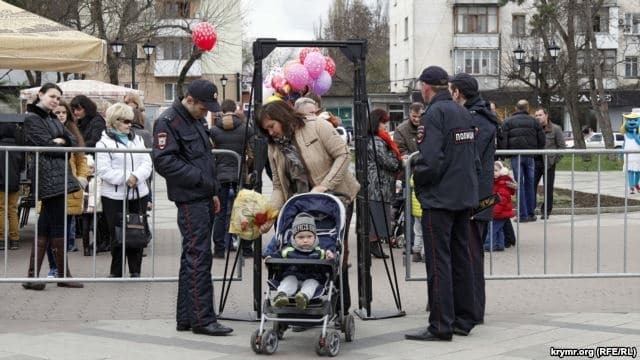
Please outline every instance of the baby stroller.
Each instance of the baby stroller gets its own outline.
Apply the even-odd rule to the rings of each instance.
[[[268,271],[268,288],[263,301],[260,325],[251,338],[251,346],[255,353],[273,354],[277,350],[278,340],[283,339],[284,333],[289,326],[321,326],[321,332],[317,338],[315,348],[318,355],[336,356],[340,348],[340,330],[345,334],[345,341],[353,341],[355,328],[353,315],[343,315],[342,278],[342,242],[345,230],[345,210],[341,201],[334,195],[323,193],[306,193],[293,196],[283,206],[278,217],[275,239],[278,250],[292,241],[291,230],[293,221],[297,214],[304,212],[311,214],[315,220],[319,245],[322,249],[335,248],[335,258],[330,260],[295,259],[287,258],[268,258],[264,261]],[[297,308],[292,296],[287,305],[276,307],[271,299],[283,272],[291,265],[302,267],[306,270],[325,274],[326,281],[319,286],[305,309]],[[266,324],[267,320],[274,322],[270,328]],[[329,327],[330,322],[334,324],[335,329]]]

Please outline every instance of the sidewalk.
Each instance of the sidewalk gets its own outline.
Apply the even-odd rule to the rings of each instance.
[[[550,359],[550,347],[594,349],[598,346],[637,346],[640,342],[640,278],[607,278],[512,280],[487,280],[487,313],[484,325],[477,326],[468,337],[455,337],[452,343],[425,343],[404,340],[403,334],[426,326],[426,284],[422,281],[405,281],[401,249],[393,249],[403,309],[408,316],[383,320],[356,321],[355,342],[341,344],[340,358],[353,359]],[[175,331],[175,315],[176,283],[98,283],[85,283],[85,289],[66,289],[50,284],[42,292],[26,291],[17,283],[0,283],[0,359],[190,359],[234,359],[257,358],[249,346],[250,335],[259,325],[255,322],[221,320],[236,331],[229,337],[210,337]],[[549,273],[566,272],[569,216],[558,215],[547,221],[519,225],[522,273],[541,273],[543,268],[541,234],[548,231]],[[179,252],[174,207],[168,202],[159,181],[155,214],[158,228],[153,264],[150,256],[144,259],[143,276],[151,276],[152,264],[155,276],[176,276]],[[600,259],[602,271],[619,272],[621,268],[619,257],[622,247],[618,230],[623,219],[617,214],[605,214],[599,223],[605,250]],[[233,283],[223,315],[229,318],[247,318],[252,309],[252,266],[248,262],[242,271],[243,281]],[[576,215],[576,271],[594,271],[596,258],[592,252],[595,234],[593,217]],[[300,333],[287,332],[275,355],[285,359],[313,358],[318,329]],[[374,312],[390,312],[396,309],[389,287],[383,261],[375,259],[372,266]],[[9,253],[9,275],[25,276],[29,244]],[[494,261],[493,274],[514,271],[515,248],[487,259],[487,275],[490,261]],[[93,260],[73,252],[70,256],[71,271],[77,276],[91,276]],[[629,236],[629,271],[640,272],[638,257],[640,240]],[[357,306],[356,254],[353,250],[351,260],[352,303]],[[96,259],[96,274],[103,277],[111,257],[102,253]],[[414,276],[424,275],[424,263],[411,263]],[[214,275],[222,275],[224,260],[214,260]],[[214,283],[216,309],[219,301],[221,284]],[[623,178],[618,174],[607,178],[610,188],[616,182]],[[352,226],[351,247],[355,250],[355,230]],[[640,216],[631,218],[630,224],[638,223]],[[640,224],[630,230],[637,231]]]

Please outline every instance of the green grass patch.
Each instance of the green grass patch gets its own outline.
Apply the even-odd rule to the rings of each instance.
[[[600,166],[600,171],[621,171],[623,167],[623,160],[617,155],[605,154],[581,155],[577,154],[575,155],[564,155],[561,160],[556,166],[556,171],[568,171],[572,170],[572,162],[574,162],[573,169],[576,171],[598,171],[598,166]],[[599,161],[600,165],[597,165]]]

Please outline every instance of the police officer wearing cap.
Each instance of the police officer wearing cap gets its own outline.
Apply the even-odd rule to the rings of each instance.
[[[422,220],[430,313],[427,328],[416,333],[405,334],[405,339],[428,341],[451,341],[452,334],[467,335],[473,327],[473,282],[468,239],[469,233],[471,210],[478,202],[478,182],[479,162],[475,144],[476,132],[471,116],[467,110],[453,101],[448,89],[448,73],[438,66],[430,66],[425,69],[419,77],[422,95],[428,104],[418,129],[417,141],[421,157],[415,164],[414,179],[416,195],[423,209]]]
[[[155,123],[152,157],[156,171],[166,179],[168,197],[178,208],[177,223],[182,236],[182,251],[180,263],[176,319],[177,323],[176,330],[216,336],[230,334],[233,330],[218,323],[213,307],[213,285],[211,279],[212,256],[210,239],[215,215],[221,209],[217,195],[218,185],[215,172],[215,163],[205,119],[207,111],[218,112],[220,108],[217,99],[217,88],[212,82],[205,80],[196,80],[190,84],[184,97],[174,102],[171,107],[162,113]]]
[[[478,181],[478,195],[481,200],[493,195],[494,170],[494,161],[496,146],[496,136],[499,125],[496,116],[491,110],[490,105],[480,96],[478,83],[476,79],[467,73],[459,73],[450,79],[449,87],[453,100],[467,109],[472,117],[474,125],[477,129],[475,142],[481,165]],[[483,243],[486,235],[487,225],[492,219],[492,207],[474,215],[471,222],[469,243],[472,263],[474,291],[474,322],[478,324],[484,322],[485,304],[484,255]]]

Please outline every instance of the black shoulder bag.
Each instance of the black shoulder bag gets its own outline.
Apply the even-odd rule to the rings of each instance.
[[[137,187],[133,190],[131,190],[128,186],[125,198],[125,212],[126,216],[125,220],[124,241],[123,240],[123,236],[122,221],[118,221],[115,227],[115,246],[121,247],[124,242],[126,248],[146,248],[152,237],[147,218],[148,216],[142,206],[142,201]],[[128,205],[129,193],[130,191],[135,191],[136,197],[139,203],[138,212],[129,212]]]

